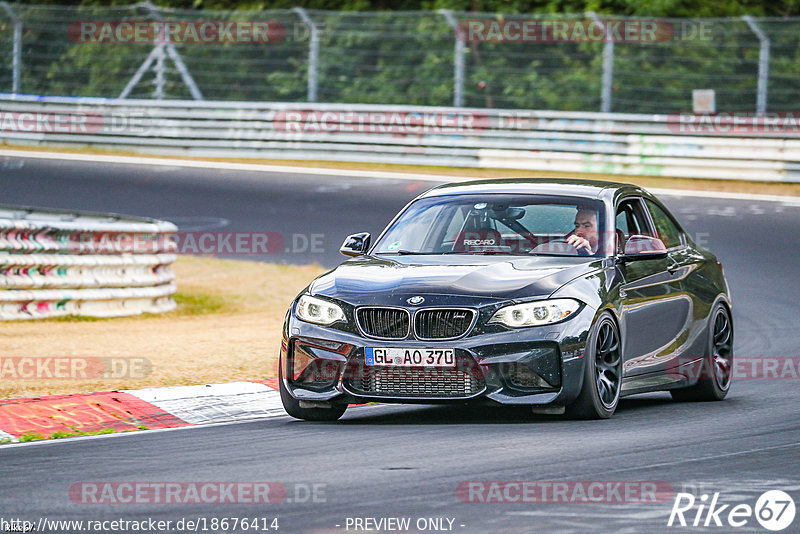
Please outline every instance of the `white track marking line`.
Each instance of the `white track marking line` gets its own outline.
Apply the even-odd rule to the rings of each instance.
[[[0,150],[0,156],[28,158],[66,160],[86,162],[164,166],[262,172],[303,174],[374,178],[390,178],[402,180],[422,180],[446,182],[451,181],[461,181],[479,179],[474,177],[445,176],[379,171],[350,170],[340,169],[253,164],[159,158],[126,156],[92,155],[82,154],[20,151],[12,150]]]
[[[773,195],[707,191],[667,189],[661,188],[645,188],[649,191],[657,195],[680,196],[689,196],[703,198],[708,198],[738,200],[745,200],[769,202],[779,202],[787,205],[800,207],[800,197],[790,196]]]
[[[31,152],[19,150],[0,150],[0,157],[10,157],[63,160],[87,162],[180,167],[278,173],[321,175],[345,177],[379,178],[414,181],[453,182],[473,181],[483,178],[477,177],[455,176],[379,171],[351,170],[309,167],[237,163],[128,156],[97,155],[50,152]],[[653,188],[648,191],[662,195],[772,202],[779,202],[791,207],[800,207],[800,197],[775,195]],[[620,180],[624,181],[625,175],[620,175]],[[536,171],[530,171],[533,175]]]

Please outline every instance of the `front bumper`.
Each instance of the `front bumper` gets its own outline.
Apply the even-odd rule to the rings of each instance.
[[[366,338],[358,334],[299,321],[289,312],[284,328],[280,358],[281,374],[284,387],[295,399],[314,402],[351,403],[376,402],[399,403],[453,403],[476,402],[507,405],[569,405],[580,392],[583,377],[585,345],[594,315],[593,310],[585,307],[570,319],[559,324],[483,333],[476,327],[467,336],[457,340],[423,341],[412,339],[385,341]],[[455,369],[427,368],[374,367],[365,364],[365,347],[382,348],[437,349],[446,348],[455,350],[456,364]]]

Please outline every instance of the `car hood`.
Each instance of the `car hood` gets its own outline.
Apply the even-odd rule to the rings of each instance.
[[[530,257],[447,255],[432,256],[395,256],[389,257],[363,256],[351,259],[315,280],[310,287],[311,293],[335,298],[354,305],[405,305],[405,299],[418,295],[425,297],[425,305],[470,303],[475,304],[534,297],[546,297],[572,279],[597,270],[601,263],[597,258],[540,256]]]

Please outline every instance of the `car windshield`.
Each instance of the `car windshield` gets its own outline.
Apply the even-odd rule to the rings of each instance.
[[[411,204],[393,223],[376,244],[372,254],[435,254],[586,255],[596,256],[603,250],[602,233],[598,231],[604,224],[602,203],[596,200],[554,196],[501,194],[472,194],[423,198]]]

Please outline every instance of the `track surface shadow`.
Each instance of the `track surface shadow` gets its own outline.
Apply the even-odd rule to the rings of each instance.
[[[480,425],[549,424],[580,421],[565,415],[554,415],[534,414],[529,407],[469,405],[381,405],[382,407],[391,406],[389,410],[367,407],[351,408],[342,419],[332,424],[346,426],[369,425]],[[640,398],[622,399],[614,417],[619,418],[620,414],[631,415],[643,415],[650,409],[676,406],[676,415],[684,411],[678,407],[699,406],[692,403],[676,403],[666,393]],[[663,409],[658,411],[663,415]]]

